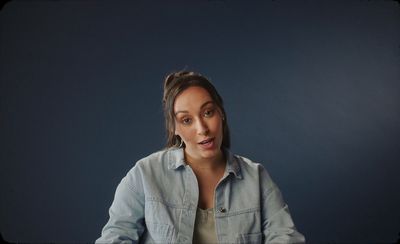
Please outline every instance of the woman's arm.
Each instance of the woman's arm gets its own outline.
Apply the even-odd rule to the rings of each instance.
[[[263,185],[262,202],[262,212],[261,210],[262,218],[262,229],[265,243],[305,243],[305,239],[303,235],[297,231],[292,219],[289,211],[288,206],[284,201],[280,191],[276,185],[271,179],[265,169],[262,169],[261,175],[262,179],[266,180]]]
[[[100,238],[96,240],[96,243],[138,243],[141,236],[145,230],[144,217],[144,192],[138,189],[143,189],[140,184],[139,175],[134,176],[135,168],[123,178],[117,188],[113,202],[109,210],[109,220],[104,227]]]

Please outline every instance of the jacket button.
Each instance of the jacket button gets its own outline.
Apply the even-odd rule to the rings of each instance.
[[[224,213],[226,212],[226,209],[224,207],[220,207],[219,210],[219,212]]]

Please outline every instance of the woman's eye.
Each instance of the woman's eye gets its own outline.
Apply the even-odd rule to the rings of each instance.
[[[182,118],[182,123],[186,125],[191,123],[191,119],[189,118],[184,118],[183,120]]]
[[[211,117],[213,115],[214,111],[215,110],[208,109],[210,110],[207,110],[204,112],[204,116],[207,117]]]

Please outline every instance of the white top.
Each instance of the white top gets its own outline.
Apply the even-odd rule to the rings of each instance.
[[[194,230],[193,237],[193,244],[203,244],[218,243],[215,226],[214,215],[214,210],[212,209],[208,209],[204,210],[200,208],[197,208],[196,215]]]

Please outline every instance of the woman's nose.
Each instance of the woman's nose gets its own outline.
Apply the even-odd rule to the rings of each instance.
[[[209,131],[207,124],[204,120],[200,119],[199,118],[197,125],[198,123],[197,128],[197,130],[199,135],[207,135]]]

